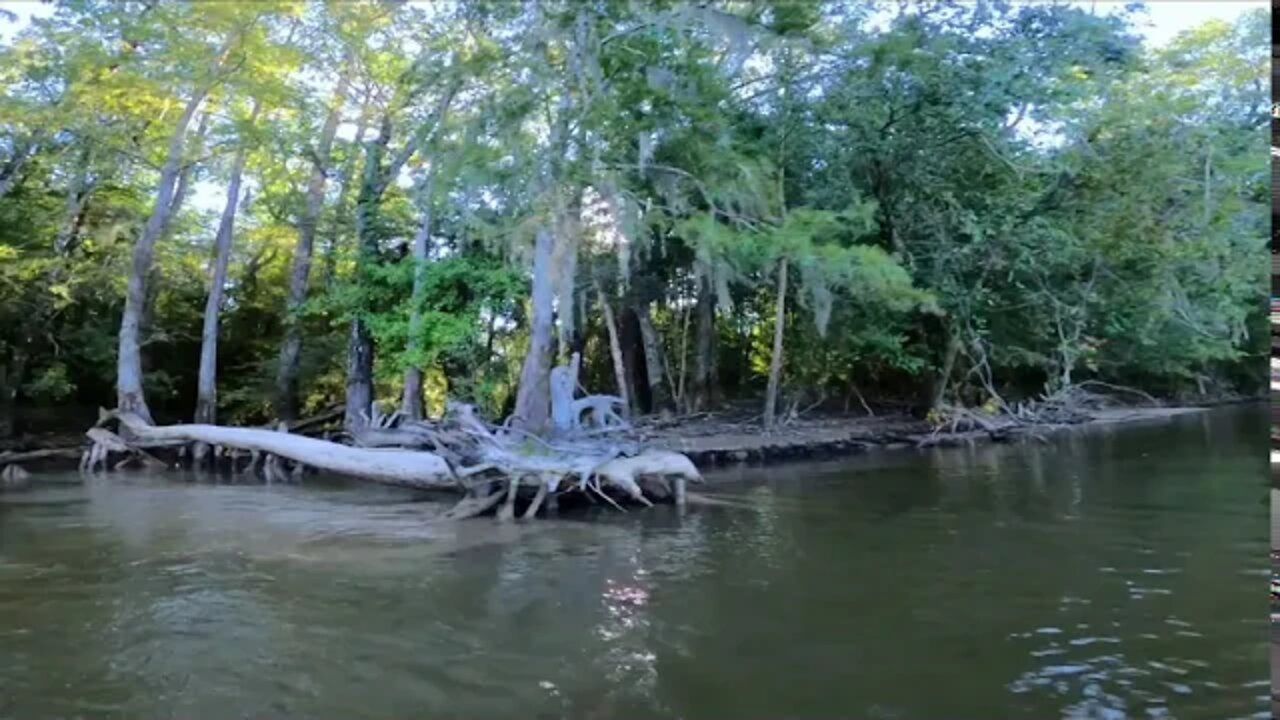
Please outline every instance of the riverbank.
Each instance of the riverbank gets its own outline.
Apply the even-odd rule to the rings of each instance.
[[[711,413],[663,419],[645,418],[625,438],[650,447],[685,453],[699,468],[830,458],[867,452],[935,447],[960,447],[992,442],[1043,441],[1048,435],[1069,429],[1164,421],[1176,416],[1205,411],[1206,407],[1184,406],[1176,407],[1116,407],[1090,410],[1076,423],[1037,423],[1003,426],[994,430],[938,431],[923,420],[904,414],[845,414],[799,418],[765,432],[757,417],[746,413]],[[48,434],[10,442],[0,454],[0,467],[15,462],[30,471],[75,470],[86,443],[82,435]]]
[[[938,432],[925,421],[906,415],[864,416],[846,416],[799,420],[768,432],[756,423],[708,418],[640,426],[634,437],[649,446],[685,453],[699,468],[743,464],[763,464],[791,460],[828,458],[874,451],[914,449],[928,447],[961,447],[994,442],[1042,441],[1050,434],[1072,429],[1165,421],[1174,417],[1206,411],[1205,407],[1128,407],[1093,410],[1081,422],[1028,424],[988,431]]]

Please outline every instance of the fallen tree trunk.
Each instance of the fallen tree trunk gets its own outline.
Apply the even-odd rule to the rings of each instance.
[[[217,454],[250,453],[249,471],[259,466],[269,482],[297,480],[308,467],[376,482],[412,488],[466,492],[466,498],[440,518],[453,521],[494,511],[499,520],[515,520],[518,501],[526,506],[520,517],[529,520],[544,507],[555,513],[562,494],[579,494],[594,503],[593,495],[622,511],[622,507],[606,490],[617,491],[624,498],[651,507],[645,488],[658,499],[685,505],[685,480],[702,480],[687,456],[668,451],[644,450],[631,443],[576,434],[553,441],[514,427],[493,426],[480,419],[469,404],[448,403],[445,416],[438,423],[408,422],[392,428],[397,418],[378,415],[351,437],[358,443],[401,445],[395,449],[355,447],[289,433],[282,422],[279,430],[264,428],[237,428],[206,424],[154,426],[135,413],[101,411],[98,423],[87,433],[94,444],[85,458],[90,470],[105,462],[109,452],[127,452],[133,459],[141,446],[161,444],[189,444],[212,447]],[[127,440],[101,427],[111,421],[117,421]],[[436,452],[405,448],[405,444],[418,447],[433,446]]]
[[[28,451],[0,453],[0,466],[46,459],[79,459],[83,451],[83,446],[51,448]]]
[[[425,432],[416,432],[412,429],[404,428],[377,428],[366,426],[352,430],[348,433],[356,446],[368,448],[396,448],[407,449],[428,448],[432,446],[432,436]]]
[[[131,460],[136,459],[153,468],[165,469],[167,465],[137,445],[130,445],[117,435],[101,427],[96,426],[87,430],[86,435],[92,442],[89,450],[83,454],[79,469],[93,472],[99,465],[108,470],[108,460],[112,452],[127,454],[126,458],[110,468],[112,469],[120,467]]]
[[[460,484],[445,459],[431,452],[394,449],[370,449],[353,447],[278,431],[195,424],[153,426],[133,413],[117,413],[116,417],[129,431],[142,440],[179,440],[267,453],[330,472],[400,486],[423,489],[456,489]]]

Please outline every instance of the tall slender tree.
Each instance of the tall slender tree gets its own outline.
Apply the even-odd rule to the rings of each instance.
[[[212,424],[216,422],[217,406],[217,355],[220,317],[225,293],[225,288],[235,230],[235,222],[241,190],[241,182],[249,149],[245,140],[241,139],[229,172],[225,204],[214,245],[214,259],[211,267],[209,289],[204,310],[199,366],[197,382],[196,422]],[[261,108],[259,102],[255,102],[245,123],[250,133],[258,119]],[[248,204],[249,192],[245,190],[245,203]]]
[[[310,154],[312,168],[306,191],[305,204],[298,225],[297,243],[294,248],[285,307],[285,330],[278,363],[276,382],[276,414],[284,421],[296,420],[298,413],[299,377],[303,335],[300,320],[301,309],[307,297],[315,238],[323,204],[326,184],[331,171],[330,164],[332,147],[350,87],[353,64],[349,57],[344,63],[318,138]]]

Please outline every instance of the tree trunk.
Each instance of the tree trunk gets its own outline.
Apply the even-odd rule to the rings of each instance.
[[[18,349],[14,347],[12,363],[8,364],[0,361],[0,438],[12,437],[16,430],[15,421],[16,399],[22,378],[24,361]]]
[[[372,378],[373,358],[373,345],[372,338],[366,325],[361,319],[357,318],[351,324],[348,338],[347,361],[347,375],[345,389],[345,402],[344,425],[349,428],[364,426],[372,416],[373,392]]]
[[[771,429],[775,423],[777,399],[783,363],[785,318],[788,271],[787,257],[780,260],[778,272],[777,294],[773,343],[770,368],[767,387],[763,421],[765,429]]]
[[[276,383],[276,414],[282,420],[291,421],[297,418],[301,351],[303,339],[299,313],[306,300],[313,247],[317,225],[323,204],[330,154],[349,84],[349,71],[345,71],[339,81],[314,152],[312,172],[308,184],[304,209],[299,221],[299,231],[291,266],[285,313],[285,331],[278,364]]]
[[[174,219],[183,206],[190,189],[197,159],[193,158],[183,164],[177,179],[174,191],[161,233],[161,237],[168,237]],[[202,115],[193,139],[195,154],[198,155],[203,152],[211,113],[207,111]]]
[[[573,404],[579,376],[581,356],[575,353],[571,357],[568,364],[554,367],[549,374],[549,388],[552,428],[554,434],[562,435],[572,432],[575,426],[575,419]]]
[[[351,180],[360,157],[359,149],[363,147],[364,137],[369,124],[372,107],[367,96],[361,107],[353,138],[351,150],[338,174],[337,183],[339,188],[332,219],[325,242],[321,280],[321,285],[327,287],[335,277],[337,251],[340,241],[344,220],[348,214],[350,196]]]
[[[650,405],[644,363],[643,345],[638,321],[631,306],[620,305],[615,317],[618,328],[623,360],[622,364],[628,388],[628,393],[634,413],[644,413]]]
[[[64,209],[64,215],[54,242],[55,253],[64,255],[72,251],[76,243],[80,219],[91,188],[89,177],[93,158],[93,145],[86,140],[77,159],[77,166],[71,176],[68,186]]]
[[[421,332],[421,304],[425,290],[426,272],[432,223],[431,197],[433,188],[433,175],[428,175],[423,186],[423,210],[419,228],[413,239],[412,254],[414,265],[413,299],[410,311],[408,346],[411,352],[421,350],[418,337]],[[409,419],[418,420],[424,417],[423,402],[423,369],[416,364],[416,359],[405,369],[403,394],[401,410]]]
[[[952,332],[948,331],[948,340],[944,357],[944,364],[939,376],[937,385],[931,403],[931,408],[939,408],[945,400],[950,380],[960,348],[959,338]]]
[[[609,342],[618,395],[623,400],[623,409],[625,416],[629,416],[631,412],[631,403],[626,371],[617,324],[608,298],[605,294],[601,285],[597,282],[595,287],[601,307]]]
[[[425,416],[423,398],[423,371],[417,367],[412,366],[406,368],[403,381],[403,391],[401,407],[401,412],[410,420],[420,420]]]
[[[717,402],[718,384],[716,357],[715,298],[710,278],[702,277],[699,282],[699,289],[696,308],[697,320],[697,331],[694,368],[692,409],[696,411],[709,410]]]
[[[566,362],[571,354],[576,325],[582,322],[581,318],[574,318],[574,302],[577,258],[581,237],[581,191],[576,191],[570,194],[567,204],[558,215],[555,230],[555,243],[551,265],[554,277],[553,290],[556,298],[557,332],[557,362]]]
[[[204,311],[200,357],[197,384],[197,399],[195,418],[197,422],[211,424],[216,422],[216,378],[218,331],[220,315],[234,235],[235,220],[242,176],[246,162],[247,148],[241,147],[234,160],[228,184],[226,201],[215,243],[215,254],[208,294]],[[257,120],[259,109],[256,103],[249,121],[250,126]]]
[[[0,167],[0,197],[5,196],[17,183],[21,176],[21,171],[29,160],[36,154],[38,147],[36,143],[28,141],[16,144],[11,155],[4,165]]]
[[[130,433],[144,440],[175,440],[208,444],[267,453],[327,471],[389,484],[425,489],[457,489],[457,481],[445,460],[432,452],[406,450],[356,448],[285,432],[261,429],[237,428],[205,424],[154,426],[135,415],[122,413],[117,416]]]
[[[657,413],[670,412],[672,408],[671,395],[666,383],[663,360],[662,342],[661,337],[652,321],[648,302],[636,304],[635,311],[640,328],[646,367],[646,375],[650,392],[650,403],[651,411]]]
[[[13,349],[11,365],[9,369],[8,384],[4,391],[8,395],[2,402],[7,404],[10,431],[16,433],[19,429],[19,423],[16,417],[18,405],[18,398],[23,383],[26,378],[26,372],[29,359],[28,351],[21,345]]]
[[[184,139],[184,149],[183,153],[185,161],[181,165],[158,240],[163,240],[171,237],[172,223],[183,207],[190,189],[195,167],[195,159],[189,157],[192,153],[187,151],[188,140]],[[155,298],[159,295],[160,289],[157,282],[160,276],[160,270],[152,268],[146,281],[148,294],[143,306],[143,315],[140,327],[140,334],[149,333],[152,323],[155,309]],[[194,154],[198,155],[203,152],[210,114],[210,112],[201,113],[199,125],[191,139],[194,144]]]
[[[150,423],[151,415],[144,397],[140,331],[146,298],[146,279],[151,270],[154,247],[166,224],[181,163],[186,129],[208,90],[200,89],[189,99],[170,138],[165,162],[162,167],[153,210],[134,248],[118,340],[117,375],[117,407],[121,410],[136,413]]]
[[[366,149],[365,166],[357,202],[355,224],[357,248],[356,282],[362,284],[370,282],[368,275],[376,261],[377,245],[372,230],[382,190],[381,164],[383,155],[390,141],[391,131],[390,118],[384,115],[378,137]],[[372,417],[373,387],[373,351],[372,338],[362,317],[363,307],[354,308],[348,339],[344,424],[348,427],[358,427]]]
[[[357,250],[356,269],[357,283],[363,284],[371,282],[369,275],[375,264],[378,248],[373,232],[380,201],[386,189],[409,159],[438,130],[449,107],[461,86],[456,78],[440,97],[428,123],[420,127],[389,160],[384,169],[382,161],[391,139],[393,118],[389,112],[383,115],[378,136],[368,147],[356,210],[356,234]],[[373,394],[373,361],[374,349],[371,335],[362,316],[365,308],[358,307],[354,309],[348,349],[345,422],[349,428],[363,424],[362,416],[371,417]]]
[[[583,354],[586,349],[587,332],[586,320],[588,316],[589,296],[588,292],[578,292],[577,297],[576,322],[571,344],[571,353]]]
[[[541,226],[536,233],[531,299],[532,309],[529,332],[529,342],[520,377],[514,416],[516,425],[529,432],[538,433],[545,429],[549,417],[550,395],[549,380],[554,332],[553,289],[551,259],[555,242],[549,229]]]
[[[686,304],[682,311],[680,346],[680,359],[676,393],[675,393],[678,412],[689,412],[689,402],[686,393],[686,387],[688,344],[688,334],[691,311],[690,306]]]

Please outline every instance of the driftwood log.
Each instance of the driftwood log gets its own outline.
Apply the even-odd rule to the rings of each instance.
[[[249,453],[248,470],[261,472],[269,481],[296,481],[307,468],[388,484],[425,490],[446,490],[464,493],[465,497],[440,519],[456,520],[492,512],[501,520],[515,519],[517,499],[527,502],[520,517],[530,519],[544,509],[558,508],[560,496],[573,492],[601,500],[621,510],[623,501],[652,506],[654,500],[685,504],[685,483],[702,479],[687,456],[667,451],[648,450],[600,436],[626,426],[615,418],[598,417],[594,428],[582,428],[574,417],[547,439],[517,428],[490,425],[478,417],[471,405],[449,402],[443,419],[435,423],[408,419],[398,413],[364,418],[366,425],[349,430],[350,445],[290,433],[282,423],[277,429],[229,427],[209,424],[152,425],[134,413],[102,411],[98,425],[86,433],[93,442],[82,466],[91,470],[105,465],[108,453],[125,453],[148,460],[141,446],[182,444],[209,449],[216,458],[230,453]],[[587,411],[612,407],[616,399],[606,396],[588,396],[579,407]],[[120,424],[120,435],[101,427],[112,420]],[[561,407],[574,408],[572,400]]]
[[[358,448],[279,431],[196,424],[152,426],[133,413],[117,413],[116,417],[132,434],[141,439],[174,440],[254,451],[288,459],[301,464],[336,473],[401,486],[424,489],[452,488],[457,486],[456,477],[446,461],[435,453],[397,449],[378,449]]]
[[[83,447],[71,447],[49,448],[36,450],[0,453],[0,467],[10,465],[50,459],[78,459],[82,457]]]
[[[82,459],[82,470],[105,469],[111,453],[126,453],[126,459],[159,463],[143,449],[155,445],[182,446],[185,456],[197,463],[223,457],[249,455],[248,471],[262,473],[269,481],[294,482],[309,468],[376,482],[424,490],[446,490],[464,493],[464,498],[440,519],[462,519],[493,511],[500,520],[515,519],[518,499],[528,499],[521,517],[532,518],[544,508],[558,509],[560,496],[570,492],[598,498],[621,510],[620,500],[652,507],[652,498],[686,504],[686,482],[702,480],[689,458],[676,452],[649,450],[609,439],[614,432],[628,429],[623,398],[592,394],[575,400],[580,357],[575,353],[568,364],[551,370],[549,439],[529,431],[511,418],[499,427],[483,421],[469,404],[447,402],[445,417],[434,423],[410,418],[401,412],[383,413],[376,405],[343,432],[339,442],[300,435],[297,431],[326,424],[338,410],[289,426],[281,422],[276,428],[248,428],[203,424],[153,425],[135,413],[101,411],[98,423],[86,433],[93,443]],[[113,421],[119,424],[119,435],[104,427]]]

